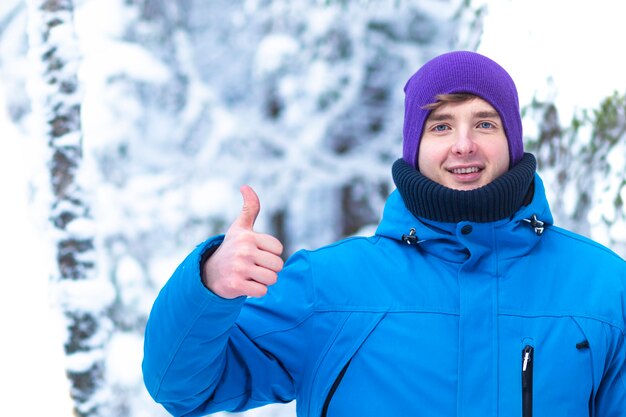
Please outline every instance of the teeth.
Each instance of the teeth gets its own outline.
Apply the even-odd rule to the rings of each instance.
[[[479,168],[475,167],[471,167],[467,168],[457,168],[452,170],[453,173],[456,174],[463,174],[474,173],[479,171]]]

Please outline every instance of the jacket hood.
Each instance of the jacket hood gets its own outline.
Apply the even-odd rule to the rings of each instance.
[[[490,241],[492,245],[497,245],[499,250],[504,249],[508,250],[506,257],[521,257],[528,253],[540,239],[544,228],[553,224],[553,218],[545,194],[545,189],[539,174],[534,174],[534,192],[532,200],[528,205],[521,207],[509,218],[486,223],[463,221],[456,223],[441,222],[414,216],[407,208],[398,189],[394,190],[388,199],[376,235],[399,241],[408,247],[415,246],[422,250],[431,251],[437,256],[451,261],[462,262],[467,258],[467,246],[464,237],[469,229],[482,234],[491,234],[496,237]]]

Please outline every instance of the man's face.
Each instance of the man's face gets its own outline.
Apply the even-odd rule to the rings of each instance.
[[[432,111],[425,124],[419,148],[418,165],[420,172],[428,178],[446,187],[459,190],[472,190],[486,185],[507,171],[509,166],[508,144],[501,119],[496,110],[485,100],[477,97],[467,101],[456,103],[447,103]]]

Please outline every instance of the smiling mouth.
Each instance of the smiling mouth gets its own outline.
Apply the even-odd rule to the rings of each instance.
[[[448,170],[454,174],[467,174],[479,172],[481,170],[477,167],[468,167],[464,168],[457,168]]]

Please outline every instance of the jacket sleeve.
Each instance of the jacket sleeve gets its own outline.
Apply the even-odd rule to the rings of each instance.
[[[605,335],[607,356],[604,363],[600,364],[600,367],[603,371],[598,389],[595,396],[594,406],[595,416],[610,417],[626,417],[626,268],[626,264],[621,260],[618,271],[618,280],[620,284],[613,290],[615,294],[619,294],[622,302],[617,304],[621,307],[621,321],[620,325],[614,326],[605,326]]]
[[[233,300],[224,299],[214,294],[201,283],[200,264],[203,253],[221,242],[219,238],[206,242],[195,249],[181,264],[159,294],[151,311],[145,332],[143,369],[144,381],[150,395],[174,416],[197,416],[219,411],[239,411],[271,403],[292,401],[295,396],[293,370],[286,364],[295,363],[294,358],[302,354],[301,350],[306,344],[298,329],[309,315],[308,311],[310,304],[302,300],[311,298],[302,278],[307,266],[300,256],[288,261],[279,276],[279,280],[262,299],[254,300],[243,297]],[[280,338],[267,338],[278,342],[268,347],[254,338],[270,334],[283,334]]]

